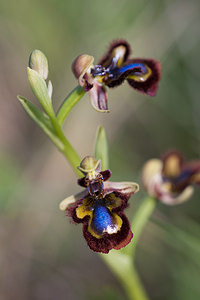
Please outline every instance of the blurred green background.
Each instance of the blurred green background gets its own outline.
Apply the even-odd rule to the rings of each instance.
[[[113,39],[126,39],[131,45],[133,50],[132,57],[152,57],[160,60],[162,64],[162,77],[157,95],[154,99],[138,93],[125,84],[117,89],[108,90],[110,114],[101,114],[94,111],[90,105],[88,95],[84,97],[71,113],[65,124],[65,133],[82,158],[93,153],[94,141],[97,126],[101,124],[106,128],[109,140],[110,152],[110,166],[113,172],[112,180],[132,180],[140,182],[140,174],[142,166],[147,159],[159,156],[168,149],[175,148],[182,151],[187,159],[198,159],[200,147],[200,104],[199,100],[200,64],[199,60],[200,52],[200,2],[196,0],[158,0],[152,1],[144,0],[128,1],[106,0],[98,1],[64,0],[34,1],[26,0],[10,1],[0,0],[0,9],[0,175],[0,299],[7,300],[17,299],[24,300],[93,300],[125,300],[126,296],[117,281],[101,260],[99,256],[89,250],[81,232],[81,226],[72,225],[58,208],[59,201],[79,190],[75,175],[68,164],[43,133],[27,116],[17,100],[16,95],[20,94],[36,103],[27,83],[26,68],[29,55],[33,49],[40,49],[45,53],[49,60],[50,75],[54,88],[53,99],[55,109],[77,83],[71,71],[71,63],[78,54],[86,53],[94,56],[97,63]],[[153,217],[142,236],[139,245],[136,262],[140,273],[151,299],[158,300],[200,300],[200,212],[199,191],[197,187],[194,197],[185,204],[175,207],[166,207],[159,204]],[[145,194],[142,190],[132,200],[128,214],[131,216]],[[161,220],[161,225],[154,221],[155,218]]]

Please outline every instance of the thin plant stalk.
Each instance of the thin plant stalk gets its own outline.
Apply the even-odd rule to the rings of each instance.
[[[77,153],[68,140],[65,135],[54,114],[50,116],[51,121],[56,133],[63,145],[63,148],[59,149],[63,154],[66,158],[73,168],[76,174],[77,174],[79,178],[81,175],[80,171],[77,168],[77,166],[79,166],[81,160]]]
[[[135,214],[131,224],[132,229],[134,233],[134,237],[132,242],[125,248],[120,251],[116,251],[114,250],[107,255],[101,255],[102,258],[120,281],[125,290],[127,295],[130,300],[148,300],[149,298],[141,281],[135,266],[135,255],[136,247],[143,229],[154,210],[156,205],[156,199],[148,196],[144,200]]]
[[[84,89],[80,86],[77,86],[64,100],[59,109],[56,116],[58,122],[60,126],[62,126],[67,116],[72,109],[84,95],[85,93]]]
[[[132,260],[132,257],[122,253],[121,251],[118,252],[114,250],[112,252],[106,255],[104,254],[101,255],[102,258],[111,270],[113,273],[119,280],[124,288],[125,291],[129,300],[149,300],[148,296],[139,277],[136,269]]]

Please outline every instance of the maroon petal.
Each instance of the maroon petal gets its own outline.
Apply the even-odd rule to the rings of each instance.
[[[113,192],[116,198],[117,197],[118,199],[118,196],[121,200],[121,205],[112,209],[112,211],[118,214],[122,213],[124,210],[125,209],[128,207],[128,201],[130,197],[130,195],[128,196],[125,194],[123,194],[119,192]]]
[[[118,47],[123,46],[125,48],[124,51],[123,58],[121,55],[121,65],[127,60],[129,56],[131,51],[130,52],[130,47],[128,43],[124,40],[115,40],[117,41],[113,41],[104,57],[100,60],[98,64],[103,66],[106,67],[110,66],[111,63],[113,58],[114,58],[115,51]]]
[[[83,218],[85,219],[79,219],[76,214],[76,210],[83,202],[84,198],[83,198],[79,200],[75,203],[69,207],[67,208],[66,213],[67,216],[71,217],[72,221],[75,223],[82,223],[86,221],[86,219],[88,223],[89,217],[90,216]]]
[[[99,173],[103,176],[103,181],[107,181],[111,176],[112,172],[110,170],[106,170]],[[78,185],[82,186],[83,187],[87,187],[87,184],[85,182],[85,177],[81,177],[83,178],[79,178],[77,181]]]
[[[126,238],[125,238],[118,244],[116,244],[118,245],[113,248],[117,250],[118,250],[124,247],[128,244],[129,244],[132,238],[133,238],[133,234],[131,230],[129,230],[129,233]]]
[[[199,160],[197,161],[192,161],[183,165],[182,169],[182,173],[185,174],[187,174],[187,183],[188,185],[193,184],[200,184],[200,162]]]
[[[137,58],[139,59],[128,60],[127,62],[128,64],[133,63],[140,63],[146,65],[150,70],[151,74],[143,81],[134,80],[134,78],[127,78],[128,83],[134,88],[143,93],[147,94],[151,96],[155,96],[158,87],[158,83],[160,79],[161,75],[161,66],[160,62],[157,61],[152,59],[141,59]]]
[[[103,180],[106,181],[111,177],[112,173],[109,169],[107,170],[105,170],[99,173],[103,176]]]
[[[85,177],[81,177],[83,178],[79,178],[77,181],[78,185],[83,186],[81,187],[86,187],[87,186],[85,182]]]
[[[123,222],[122,225],[121,229],[117,233],[111,234],[105,233],[103,237],[99,239],[94,237],[88,230],[88,221],[84,222],[83,229],[83,234],[90,248],[91,249],[96,252],[107,253],[112,249],[119,249],[126,246],[131,240],[133,236],[133,235],[130,229],[130,225],[128,220],[126,216],[123,214],[119,214]]]

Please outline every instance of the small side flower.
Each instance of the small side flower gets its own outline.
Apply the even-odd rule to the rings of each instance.
[[[102,111],[104,112],[108,111],[107,96],[105,87],[111,88],[122,84],[126,79],[129,85],[140,92],[144,93],[151,96],[155,96],[161,75],[161,67],[159,62],[153,59],[138,58],[132,59],[129,58],[131,50],[129,44],[123,40],[119,40],[112,43],[107,52],[97,65],[93,65],[94,57],[87,55],[81,55],[77,57],[72,66],[73,72],[82,87],[89,92],[92,106],[98,111]]]
[[[177,151],[169,151],[164,155],[162,159],[151,159],[144,165],[142,173],[142,178],[143,184],[148,193],[162,202],[169,205],[175,205],[187,201],[192,195],[194,190],[193,186],[196,184],[200,184],[200,161],[192,161],[186,164],[181,153]]]
[[[107,253],[112,249],[119,249],[126,246],[131,240],[133,236],[128,219],[123,212],[128,205],[128,201],[131,196],[132,195],[139,190],[138,184],[131,182],[115,182],[107,181],[111,175],[110,170],[101,171],[101,162],[92,157],[89,156],[84,158],[80,165],[79,170],[82,171],[85,176],[78,180],[78,184],[85,188],[81,193],[67,198],[60,203],[60,210],[67,210],[67,215],[71,217],[74,222],[83,224],[83,234],[90,248],[94,251],[103,253]]]

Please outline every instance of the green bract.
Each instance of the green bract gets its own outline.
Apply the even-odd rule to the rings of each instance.
[[[45,81],[38,72],[28,67],[27,69],[28,79],[30,86],[35,96],[38,100],[46,113],[50,115],[54,114],[53,111],[51,100],[51,99],[49,96],[48,89]]]

